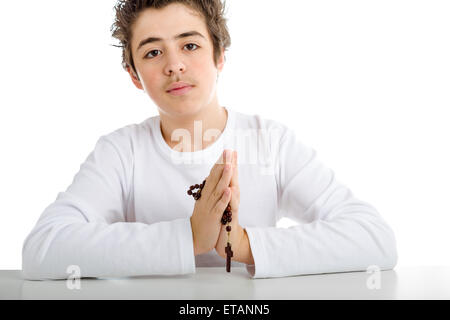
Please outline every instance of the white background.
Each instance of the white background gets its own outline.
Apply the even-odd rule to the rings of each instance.
[[[227,0],[227,15],[232,42],[219,83],[219,102],[247,114],[256,114],[280,121],[296,131],[300,140],[316,149],[322,162],[334,170],[337,179],[349,187],[357,197],[374,205],[395,231],[399,255],[398,267],[418,265],[449,265],[450,223],[450,125],[450,1],[401,1],[393,0],[361,1]],[[157,114],[157,108],[147,95],[136,89],[121,66],[121,53],[110,33],[115,0],[29,1],[3,1],[0,13],[1,50],[0,95],[1,146],[0,187],[1,210],[0,231],[0,269],[21,269],[21,252],[23,242],[44,209],[56,199],[57,193],[66,189],[100,136],[131,123],[138,123]],[[290,221],[283,220],[281,226],[289,226]]]

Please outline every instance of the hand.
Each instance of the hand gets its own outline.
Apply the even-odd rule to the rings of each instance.
[[[239,257],[239,248],[242,240],[246,239],[244,229],[239,225],[239,221],[238,217],[240,200],[240,192],[238,180],[238,172],[237,153],[238,152],[234,151],[232,161],[232,175],[229,187],[230,187],[231,191],[231,199],[230,203],[232,214],[232,220],[230,224],[232,229],[230,233],[230,242],[232,246],[233,255],[232,259],[237,260],[243,259],[245,257]],[[226,225],[221,225],[221,229],[218,241],[217,242],[215,248],[216,251],[221,257],[226,258],[225,248],[227,244],[228,240],[228,233],[226,230]]]
[[[217,242],[221,228],[220,220],[231,198],[231,191],[229,187],[232,177],[231,162],[232,154],[231,150],[224,150],[224,152],[210,171],[210,175],[206,178],[205,185],[201,192],[201,197],[196,201],[193,213],[190,219],[194,246],[194,255],[205,253],[213,249]],[[228,170],[225,168],[229,166]]]

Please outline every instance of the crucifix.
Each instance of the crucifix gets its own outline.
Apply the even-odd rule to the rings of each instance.
[[[229,242],[227,242],[227,245],[225,249],[225,252],[227,256],[226,263],[226,271],[229,272],[230,272],[231,266],[231,257],[233,257],[233,251],[231,250],[231,246]]]

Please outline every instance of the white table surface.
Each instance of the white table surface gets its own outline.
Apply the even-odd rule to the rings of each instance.
[[[111,279],[85,278],[79,279],[80,288],[69,289],[68,282],[73,285],[74,280],[56,280],[38,281],[22,280],[21,270],[0,270],[0,299],[35,299],[39,300],[52,299],[60,300],[73,299],[139,299],[196,300],[254,300],[349,299],[450,299],[450,266],[426,266],[422,267],[408,267],[379,272],[379,290],[368,284],[368,278],[374,275],[366,272],[353,272],[306,275],[278,278],[252,279],[244,268],[232,268],[231,273],[226,273],[224,268],[197,268],[195,274],[179,276],[147,276]]]

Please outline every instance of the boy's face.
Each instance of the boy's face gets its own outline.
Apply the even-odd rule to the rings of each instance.
[[[217,73],[222,70],[224,61],[223,52],[217,66],[214,65],[213,52],[213,45],[208,33],[206,25],[202,17],[194,11],[182,4],[175,3],[169,5],[162,9],[149,8],[141,12],[133,28],[133,34],[131,42],[131,48],[135,65],[140,81],[133,77],[131,70],[129,72],[134,84],[140,89],[144,89],[159,108],[161,112],[174,115],[179,114],[194,113],[206,106],[217,103],[216,88]],[[193,85],[192,89],[184,95],[174,96],[167,92],[169,85],[180,81]],[[175,36],[195,30],[203,36],[197,35],[175,39]],[[143,41],[150,37],[163,39],[159,41],[148,42],[140,46]]]

